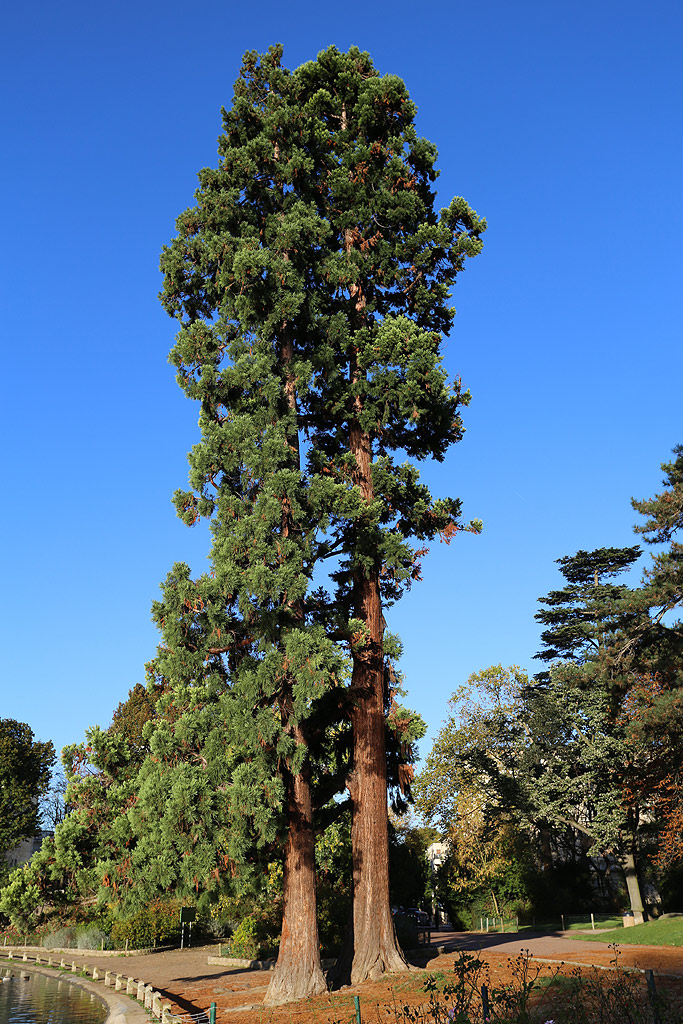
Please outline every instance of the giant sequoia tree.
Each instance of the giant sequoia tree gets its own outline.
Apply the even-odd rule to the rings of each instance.
[[[269,994],[271,1002],[311,993],[322,987],[316,939],[311,756],[334,719],[350,719],[353,741],[346,783],[351,798],[354,877],[353,927],[344,969],[354,981],[403,966],[389,911],[385,721],[389,697],[383,611],[420,574],[416,544],[460,529],[457,499],[434,500],[411,464],[395,458],[440,458],[462,432],[458,408],[468,400],[458,381],[448,383],[440,359],[441,336],[453,323],[448,291],[466,258],[479,252],[484,224],[461,198],[434,212],[435,148],[414,132],[415,109],[400,78],[379,75],[367,54],[331,48],[291,74],[282,66],[279,46],[263,56],[247,53],[220,139],[218,168],[200,171],[196,204],[177,219],[178,234],[162,255],[164,306],[181,324],[173,357],[181,387],[201,404],[201,439],[191,453],[190,491],[176,495],[179,513],[189,525],[206,516],[213,526],[212,573],[193,581],[181,567],[170,576],[155,615],[165,635],[156,671],[168,681],[228,688],[246,757],[236,788],[253,812],[255,828],[267,832],[273,819],[262,807],[283,803],[287,820],[282,943]],[[343,685],[342,651],[351,659],[351,684]]]

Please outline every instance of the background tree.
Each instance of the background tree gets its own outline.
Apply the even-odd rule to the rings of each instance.
[[[35,836],[39,829],[40,800],[49,785],[51,768],[55,759],[53,743],[37,741],[28,725],[12,719],[0,719],[0,871],[5,869],[4,854],[10,851],[23,840]]]
[[[152,681],[149,688],[138,682],[129,692],[126,700],[119,703],[112,716],[112,721],[108,730],[111,734],[123,736],[126,740],[131,761],[136,764],[141,764],[149,752],[148,734],[146,727],[148,722],[153,722],[158,718],[157,704],[163,692],[163,688]]]
[[[519,811],[523,804],[528,810],[526,766],[520,756],[527,737],[519,712],[521,699],[528,684],[527,674],[514,665],[506,669],[499,665],[475,673],[453,693],[450,701],[451,713],[438,735],[415,782],[416,808],[424,820],[437,827],[441,836],[448,844],[448,856],[438,876],[438,892],[454,922],[459,919],[465,928],[471,926],[470,912],[498,917],[505,912],[519,911],[529,902],[534,865],[531,851],[538,847],[538,833],[528,816]]]
[[[433,898],[431,871],[427,856],[427,850],[431,843],[438,839],[439,833],[435,828],[423,827],[416,823],[412,816],[399,816],[391,813],[389,823],[390,893],[392,906],[400,906],[404,908],[414,907],[431,911]]]
[[[645,570],[642,589],[638,593],[640,609],[647,613],[646,626],[631,638],[626,654],[636,659],[641,672],[637,689],[627,708],[628,727],[634,738],[649,754],[644,783],[656,796],[661,828],[657,860],[660,868],[670,870],[680,866],[683,859],[683,779],[680,772],[683,759],[683,624],[677,614],[683,600],[683,546],[679,539],[683,523],[683,446],[679,445],[673,449],[674,460],[661,464],[664,475],[662,492],[649,499],[632,501],[633,506],[645,519],[634,527],[649,545],[656,546],[651,565]]]
[[[61,823],[69,812],[69,806],[65,799],[68,786],[68,781],[62,769],[53,771],[49,786],[41,798],[40,803],[40,810],[41,820],[44,828],[53,832],[59,823]]]
[[[630,588],[611,580],[631,567],[640,555],[639,546],[618,549],[604,548],[591,552],[582,551],[558,560],[568,586],[541,599],[542,609],[535,617],[548,627],[542,634],[543,648],[536,657],[554,662],[549,673],[541,673],[528,697],[531,713],[545,720],[545,726],[537,735],[550,737],[553,726],[567,748],[559,753],[557,739],[539,745],[538,754],[544,766],[536,793],[545,801],[548,816],[562,819],[617,856],[624,870],[632,911],[644,911],[637,868],[641,845],[640,829],[648,808],[643,805],[643,790],[636,791],[637,765],[643,755],[628,741],[623,714],[625,700],[633,685],[635,666],[619,655],[630,637],[649,620]]]

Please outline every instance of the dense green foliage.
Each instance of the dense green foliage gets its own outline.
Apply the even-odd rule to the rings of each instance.
[[[0,719],[0,873],[3,869],[5,861],[4,854],[12,850],[22,840],[35,836],[39,828],[39,801],[49,785],[50,773],[55,757],[53,743],[36,741],[29,726],[12,719]]]

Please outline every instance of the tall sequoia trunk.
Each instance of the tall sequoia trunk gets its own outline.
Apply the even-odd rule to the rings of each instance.
[[[298,775],[288,775],[286,780],[288,793],[288,833],[284,864],[284,897],[282,929],[279,953],[264,1000],[264,1005],[276,1005],[320,994],[327,988],[321,965],[316,910],[315,837],[313,829],[311,797],[308,767],[304,767]],[[298,742],[304,742],[301,726],[295,726],[292,732]]]
[[[283,916],[279,954],[264,1001],[265,1005],[275,1005],[320,994],[327,988],[321,965],[317,921],[315,849],[309,767],[307,762],[296,776],[286,771],[285,782],[287,789],[287,823],[288,831],[284,862],[283,889]],[[292,332],[283,326],[280,359],[285,371],[285,392],[288,408],[296,415],[297,409],[295,384],[287,369],[293,358]],[[289,693],[282,703],[283,727],[289,731],[299,745],[307,741],[302,726],[288,723],[292,701]],[[283,502],[281,533],[288,537],[293,526],[290,503]],[[295,425],[288,438],[294,464],[299,468],[300,458],[298,431]],[[300,603],[289,605],[294,620],[304,621],[303,609]]]
[[[352,813],[353,896],[352,929],[335,969],[335,984],[359,983],[369,978],[374,979],[387,972],[405,971],[408,966],[398,945],[389,903],[387,780],[385,742],[383,627],[378,570],[365,574],[359,569],[354,584],[354,615],[365,623],[370,635],[366,646],[354,653],[351,687],[353,706],[351,716],[353,735],[353,755],[349,783]],[[369,436],[361,431],[357,420],[350,425],[350,448],[356,460],[356,482],[368,504],[374,497],[371,470],[371,450]]]

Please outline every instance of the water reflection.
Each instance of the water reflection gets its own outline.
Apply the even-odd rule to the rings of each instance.
[[[96,996],[62,979],[49,977],[15,968],[0,970],[0,1024],[102,1024],[107,1016],[107,1008]]]

